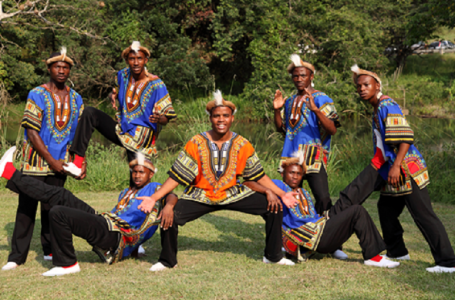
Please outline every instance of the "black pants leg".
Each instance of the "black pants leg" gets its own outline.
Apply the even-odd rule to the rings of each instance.
[[[368,213],[362,205],[353,205],[340,212],[336,213],[336,209],[332,209],[329,213],[330,218],[327,222],[323,232],[318,246],[317,251],[321,253],[331,253],[335,251],[355,233],[359,239],[359,243],[361,247],[363,256],[365,260],[371,259],[387,248],[379,233],[373,221]]]
[[[306,174],[305,178],[307,181],[314,196],[315,200],[315,208],[317,213],[321,215],[324,211],[329,210],[332,206],[332,204],[329,192],[328,181],[328,177],[325,169],[322,165],[319,173],[314,173]]]
[[[272,262],[278,262],[283,256],[281,250],[281,234],[282,212],[277,214],[271,213],[267,210],[267,200],[265,196],[256,192],[255,194],[234,203],[220,206],[208,205],[192,201],[184,200],[179,200],[174,209],[174,225],[165,231],[161,229],[161,239],[162,249],[159,262],[168,267],[174,267],[177,263],[177,242],[178,230],[177,225],[181,226],[188,222],[196,219],[207,213],[222,209],[238,211],[256,215],[261,215],[266,222],[266,246],[264,252],[264,256]]]
[[[412,194],[399,197],[382,198],[378,206],[379,213],[381,224],[390,222],[391,225],[383,227],[383,232],[384,238],[387,244],[388,255],[395,257],[403,255],[407,253],[404,243],[401,236],[396,234],[395,231],[402,231],[401,225],[396,227],[398,220],[399,210],[402,209],[401,205],[396,205],[391,201],[395,201],[399,198],[403,198],[405,204],[419,229],[422,233],[429,246],[435,261],[436,265],[451,267],[455,267],[455,255],[446,231],[442,223],[433,210],[428,192],[426,188],[421,190],[412,179]],[[406,253],[403,251],[403,247],[406,251]]]
[[[380,222],[383,234],[384,240],[387,246],[387,256],[394,258],[409,254],[405,245],[403,237],[404,231],[398,218],[404,210],[405,205],[405,197],[394,197],[381,195],[377,204]]]
[[[7,187],[18,193],[19,193],[19,198],[14,229],[11,243],[12,249],[8,259],[9,262],[14,262],[20,265],[25,263],[29,250],[31,239],[32,239],[38,202],[34,199],[34,195],[29,196],[15,189],[12,183],[8,182]],[[49,224],[49,215],[50,206],[46,203],[41,203],[41,242],[44,254],[48,256],[51,252],[51,242]],[[63,187],[67,177],[63,175],[54,175],[52,176],[32,176],[33,179],[54,186]]]
[[[174,267],[177,263],[178,241],[178,226],[182,226],[188,222],[192,221],[206,214],[217,210],[221,208],[221,206],[209,205],[193,201],[180,199],[174,207],[174,223],[166,230],[161,229],[160,232],[162,249],[159,260],[163,265],[170,268]]]
[[[57,205],[50,210],[50,224],[52,244],[53,262],[54,266],[70,266],[76,263],[77,259],[73,245],[73,234],[86,240],[90,245],[99,247],[103,249],[115,248],[118,244],[119,240],[119,232],[109,231],[107,223],[103,217],[96,214],[90,213],[74,208]]]

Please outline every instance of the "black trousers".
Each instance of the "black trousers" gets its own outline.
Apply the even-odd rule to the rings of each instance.
[[[378,202],[378,208],[380,221],[387,250],[391,257],[397,257],[407,254],[408,252],[404,245],[403,236],[403,230],[398,220],[399,216],[403,210],[404,206],[408,207],[409,212],[429,245],[436,264],[442,266],[455,267],[455,255],[446,231],[443,225],[433,210],[429,196],[426,188],[421,190],[412,179],[413,190],[412,194],[404,196],[394,197],[386,197],[382,196]],[[340,193],[340,198],[332,209],[338,212],[344,210],[350,205],[361,204],[370,196],[373,191],[377,191],[387,183],[370,164]]]
[[[8,258],[8,262],[14,262],[19,265],[24,264],[27,258],[32,237],[35,221],[38,202],[33,200],[34,195],[30,196],[20,192],[11,187],[13,191],[19,193],[18,201],[18,205],[12,239],[11,244],[11,252]],[[44,255],[48,255],[51,254],[51,240],[49,224],[49,214],[50,206],[46,203],[41,203],[40,207],[41,211],[41,242]],[[66,175],[60,175],[44,176],[32,176],[35,180],[40,181],[53,186],[63,187],[66,180]],[[8,182],[7,187],[10,188],[10,183]]]
[[[71,147],[69,151],[80,156],[84,157],[93,133],[96,128],[106,139],[119,146],[124,147],[117,135],[115,129],[117,122],[104,112],[93,107],[86,107],[78,123],[74,139]],[[126,148],[128,163],[135,159],[135,153],[127,149]],[[130,173],[130,186],[133,186],[132,178]]]
[[[233,203],[225,205],[210,205],[188,200],[179,200],[174,209],[174,221],[172,226],[167,230],[161,229],[161,241],[162,249],[159,262],[168,267],[173,267],[177,264],[178,232],[178,226],[182,226],[188,222],[192,221],[208,213],[220,210],[233,210],[255,215],[261,215],[266,222],[265,231],[266,229],[266,246],[264,252],[264,256],[272,262],[279,262],[283,256],[281,249],[281,236],[282,212],[275,214],[267,210],[268,203],[265,194],[254,193],[253,195]]]
[[[319,173],[314,173],[306,174],[304,179],[306,179],[314,196],[315,200],[315,209],[318,214],[322,215],[324,211],[328,210],[332,207],[332,203],[329,192],[328,181],[328,177],[325,169],[322,165]]]
[[[378,207],[379,217],[383,233],[384,239],[387,245],[387,255],[391,257],[397,257],[409,254],[403,239],[403,229],[398,218],[406,205],[415,223],[423,235],[429,246],[437,266],[455,267],[455,255],[446,231],[444,226],[433,210],[427,188],[420,189],[412,179],[412,194],[398,197],[391,197],[381,196],[378,202]]]
[[[119,233],[109,231],[107,223],[103,217],[96,214],[94,209],[83,201],[79,199],[69,191],[61,187],[52,186],[28,176],[16,170],[8,184],[8,188],[14,191],[18,191],[27,196],[27,203],[37,203],[37,201],[46,204],[51,207],[49,214],[51,243],[51,247],[53,256],[53,264],[57,266],[69,266],[76,263],[76,256],[72,241],[73,234],[86,240],[90,245],[99,247],[103,249],[115,248],[119,241]]]

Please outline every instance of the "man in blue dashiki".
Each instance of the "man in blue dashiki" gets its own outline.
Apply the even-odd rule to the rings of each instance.
[[[297,90],[296,94],[284,100],[280,90],[276,91],[274,102],[275,116],[275,124],[278,131],[284,133],[285,137],[280,163],[299,151],[303,152],[307,169],[305,177],[316,200],[315,206],[317,213],[321,214],[332,206],[329,190],[326,170],[328,155],[330,150],[331,136],[337,132],[337,127],[340,127],[339,118],[332,99],[322,92],[315,90],[312,86],[315,70],[313,65],[302,60],[298,55],[294,54],[291,58],[292,63],[288,66],[287,71],[291,76]],[[348,259],[347,255],[340,250],[333,252],[334,257],[341,259]]]
[[[173,207],[177,201],[177,197],[173,194],[168,194],[158,201],[149,214],[139,211],[138,206],[144,196],[151,196],[160,188],[161,184],[150,181],[156,170],[152,163],[139,152],[136,159],[130,162],[129,166],[132,170],[133,186],[126,189],[120,193],[117,204],[111,212],[98,214],[94,209],[76,197],[69,191],[61,187],[52,186],[39,181],[16,170],[12,163],[15,146],[6,152],[0,162],[0,175],[8,180],[8,187],[29,196],[27,204],[32,204],[36,202],[46,203],[51,207],[49,215],[51,232],[52,260],[55,267],[41,275],[48,276],[56,276],[79,272],[80,268],[76,258],[72,240],[73,234],[84,239],[91,245],[102,260],[110,264],[128,256],[137,249],[140,245],[153,236],[159,224],[157,220],[161,218],[161,227],[167,230],[173,221]],[[166,199],[166,205],[162,208],[164,199]]]
[[[455,272],[455,255],[446,231],[442,223],[432,209],[431,201],[426,187],[429,183],[428,171],[425,161],[420,153],[414,145],[414,132],[410,127],[399,105],[389,97],[381,93],[382,86],[380,78],[375,73],[361,69],[356,65],[351,68],[359,96],[365,101],[369,102],[374,108],[373,119],[373,129],[374,157],[371,164],[354,180],[357,184],[357,193],[367,198],[373,190],[380,190],[381,194],[378,204],[378,210],[388,257],[403,260],[409,260],[410,256],[403,240],[403,229],[398,219],[404,208],[406,206],[430,247],[436,266],[427,268],[427,272]]]
[[[347,198],[341,193],[340,198],[330,210],[325,212],[322,216],[317,213],[310,195],[306,190],[300,187],[306,168],[303,153],[298,153],[299,157],[290,158],[282,162],[283,181],[273,180],[276,185],[285,192],[297,192],[299,202],[297,206],[289,207],[283,199],[283,221],[282,228],[283,246],[287,253],[295,257],[300,261],[305,261],[314,250],[320,253],[331,253],[335,251],[355,233],[359,239],[359,243],[361,247],[365,265],[378,267],[395,268],[401,263],[391,261],[379,255],[386,247],[373,221],[368,213],[361,205],[361,199]],[[267,187],[251,181],[244,184],[259,193],[264,193],[270,198],[270,192]]]
[[[66,174],[63,168],[71,159],[68,151],[73,140],[78,122],[84,107],[81,96],[65,84],[69,76],[71,68],[74,64],[73,60],[66,55],[66,48],[62,47],[60,52],[53,53],[46,62],[50,76],[49,82],[33,89],[29,92],[21,125],[25,129],[21,168],[22,172],[40,181],[53,186],[63,187],[66,180]],[[19,201],[11,244],[12,249],[8,259],[8,263],[1,269],[6,270],[13,269],[20,265],[25,263],[28,253],[33,232],[37,207],[37,202],[30,199],[28,195],[19,192]],[[49,205],[42,203],[41,208],[41,240],[45,260],[52,260],[49,227]]]
[[[169,94],[163,81],[157,76],[150,73],[145,69],[151,52],[136,41],[122,52],[122,56],[129,66],[119,71],[117,75],[119,90],[114,89],[110,97],[113,106],[117,111],[117,120],[113,120],[109,115],[92,107],[87,107],[84,114],[79,123],[74,141],[70,151],[75,157],[73,163],[64,169],[74,176],[85,177],[85,154],[94,129],[98,130],[102,135],[115,144],[125,148],[127,152],[128,161],[133,160],[137,151],[141,151],[148,159],[157,154],[155,143],[163,125],[167,124],[170,120],[176,117]],[[116,106],[116,98],[119,102],[119,107]]]

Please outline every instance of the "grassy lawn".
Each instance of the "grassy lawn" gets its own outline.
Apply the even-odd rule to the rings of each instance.
[[[344,246],[344,250],[351,258],[347,261],[339,261],[319,254],[308,262],[293,267],[266,265],[261,262],[264,243],[264,223],[260,217],[225,211],[205,216],[180,228],[178,265],[175,269],[152,274],[148,269],[157,261],[160,250],[159,234],[144,244],[147,256],[138,260],[128,259],[111,266],[102,264],[86,242],[78,238],[74,238],[78,258],[82,272],[56,278],[46,278],[40,275],[53,265],[43,260],[38,232],[40,228],[38,220],[27,263],[14,271],[0,271],[0,299],[93,299],[100,298],[123,299],[280,299],[436,299],[451,299],[455,292],[455,274],[429,274],[424,269],[434,264],[428,246],[406,210],[401,218],[405,233],[405,238],[412,260],[404,263],[397,269],[382,269],[364,266],[357,237],[352,237]],[[9,251],[18,196],[8,192],[0,192],[0,208],[3,213],[0,222],[0,265],[6,263]],[[100,211],[110,210],[115,202],[118,194],[110,192],[95,193],[79,193],[78,196]],[[455,206],[435,203],[434,208],[447,229],[453,245],[455,245]],[[375,200],[367,200],[365,206],[379,227]]]

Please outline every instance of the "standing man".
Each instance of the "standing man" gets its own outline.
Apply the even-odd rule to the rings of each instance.
[[[116,99],[118,99],[119,104],[117,116],[117,120],[113,120],[109,115],[92,107],[87,107],[77,129],[75,138],[70,151],[74,156],[74,161],[64,169],[74,176],[85,177],[85,170],[83,166],[87,148],[93,132],[96,129],[105,137],[115,144],[125,148],[127,152],[128,161],[132,161],[135,157],[135,151],[141,151],[149,160],[157,153],[155,143],[163,125],[167,124],[169,120],[176,117],[166,86],[159,77],[147,72],[146,65],[151,52],[137,41],[135,41],[121,53],[129,67],[119,71],[117,76],[119,90],[114,89],[110,97],[113,107],[117,110]]]
[[[284,133],[285,137],[280,163],[292,157],[294,153],[299,151],[303,152],[307,170],[305,177],[314,196],[316,212],[320,215],[325,211],[329,210],[332,205],[329,192],[327,172],[326,171],[328,155],[331,143],[331,136],[335,134],[340,126],[339,119],[332,99],[322,92],[315,90],[312,83],[314,78],[315,69],[313,65],[300,59],[299,55],[293,54],[291,58],[292,63],[288,66],[287,70],[291,77],[298,92],[285,100],[280,90],[277,90],[274,98],[275,124],[278,132]],[[333,253],[335,258],[342,259],[349,258],[344,252],[338,250]],[[284,106],[284,115],[281,114]]]
[[[177,249],[178,227],[196,219],[208,213],[224,209],[239,211],[255,215],[261,215],[266,222],[266,246],[263,259],[263,263],[275,263],[283,265],[294,265],[293,262],[283,257],[281,250],[281,236],[282,208],[279,199],[275,197],[269,200],[262,194],[257,193],[237,182],[241,176],[245,180],[258,182],[269,187],[271,191],[280,196],[284,202],[293,205],[297,202],[292,193],[286,193],[277,187],[265,173],[253,147],[246,139],[230,130],[236,110],[235,106],[232,102],[222,99],[221,91],[214,92],[215,100],[208,102],[206,109],[212,124],[212,130],[194,136],[186,145],[169,171],[169,177],[165,182],[160,190],[150,197],[142,197],[143,203],[138,207],[148,213],[160,198],[169,193],[180,184],[187,187],[174,208],[174,221],[168,230],[161,230],[161,237],[162,251],[158,262],[151,267],[150,271],[159,271],[169,268],[173,268],[177,263]]]
[[[387,248],[387,257],[402,260],[409,260],[410,257],[403,240],[403,229],[398,219],[406,205],[416,224],[430,247],[436,266],[427,268],[427,272],[455,272],[455,255],[446,231],[443,225],[433,210],[428,192],[426,187],[429,183],[428,171],[425,161],[420,153],[414,145],[414,134],[400,108],[395,101],[381,93],[382,86],[380,78],[375,73],[361,69],[356,65],[351,68],[358,93],[362,100],[367,101],[374,109],[372,124],[373,129],[374,157],[370,166],[366,167],[355,180],[357,197],[366,199],[375,190],[380,190],[381,194],[378,204],[379,216],[384,238]]]
[[[70,74],[71,67],[75,64],[67,55],[66,47],[62,47],[61,52],[53,53],[46,62],[50,76],[49,82],[33,89],[29,93],[21,125],[25,130],[21,169],[23,173],[49,185],[63,187],[66,180],[64,168],[70,160],[69,149],[73,140],[78,122],[84,108],[81,96],[65,84]],[[10,270],[25,263],[28,253],[33,232],[38,201],[34,200],[28,195],[19,192],[19,201],[11,244],[12,250],[8,258],[8,262],[1,270]],[[49,204],[41,203],[41,240],[45,260],[52,260],[49,227]]]

